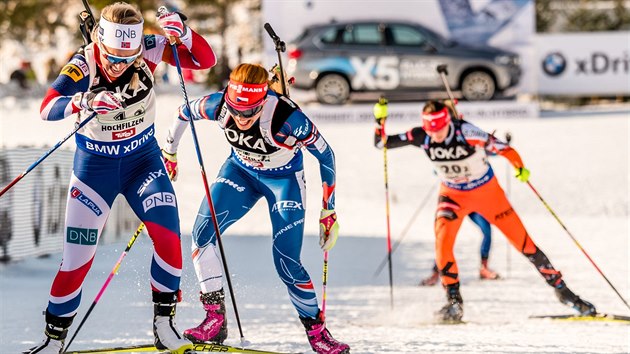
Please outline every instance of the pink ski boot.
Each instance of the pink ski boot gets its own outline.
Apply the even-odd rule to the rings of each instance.
[[[206,316],[199,326],[185,330],[183,336],[195,343],[202,343],[211,342],[221,344],[227,337],[227,322],[225,305],[224,301],[225,297],[223,289],[208,293],[201,293],[200,299],[202,303],[203,307],[206,312]]]
[[[313,351],[319,354],[350,354],[350,349],[349,345],[340,342],[334,339],[326,327],[325,323],[321,318],[321,311],[316,318],[304,318],[300,317],[300,319],[305,328],[308,339]]]

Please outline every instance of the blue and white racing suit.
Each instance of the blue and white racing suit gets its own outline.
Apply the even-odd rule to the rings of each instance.
[[[334,209],[335,168],[333,151],[313,124],[291,100],[269,91],[260,118],[246,131],[239,129],[226,109],[223,92],[217,92],[191,102],[191,112],[181,106],[179,115],[169,133],[168,142],[164,148],[166,152],[174,153],[191,115],[194,120],[216,120],[224,131],[227,140],[232,145],[231,154],[223,165],[211,188],[211,194],[221,234],[230,226],[246,214],[260,198],[264,197],[267,201],[273,229],[272,250],[276,271],[287,287],[291,301],[301,317],[316,317],[319,311],[316,296],[311,278],[301,263],[300,256],[304,230],[305,214],[305,185],[302,148],[306,149],[319,160],[322,183],[324,191],[323,208]],[[192,253],[195,268],[203,293],[219,290],[222,286],[223,270],[216,250],[216,236],[206,198],[203,199],[194,225]]]
[[[157,64],[162,61],[164,49],[168,44],[166,37],[150,35],[144,38],[142,45],[142,59],[138,68],[132,65],[120,76],[112,81],[100,68],[98,46],[91,43],[72,57],[48,90],[41,107],[41,115],[43,120],[59,120],[78,112],[78,121],[85,119],[93,112],[83,111],[72,101],[73,94],[101,88],[119,93],[126,105],[124,109],[96,116],[75,134],[77,146],[67,201],[63,255],[63,261],[52,285],[49,299],[48,312],[55,316],[66,317],[73,316],[80,304],[83,282],[92,264],[100,236],[116,196],[122,193],[136,214],[145,225],[154,245],[154,251],[151,263],[150,282],[152,290],[158,292],[175,292],[179,290],[182,262],[179,219],[176,199],[172,185],[167,175],[158,144],[154,137],[155,99],[152,74]],[[202,58],[207,51],[214,56],[208,44],[204,41],[196,46],[197,56]],[[129,86],[134,73],[138,75],[138,87],[134,89]],[[188,53],[186,62],[191,62],[191,55],[186,48],[179,53],[184,57]],[[189,65],[191,69],[200,67]]]

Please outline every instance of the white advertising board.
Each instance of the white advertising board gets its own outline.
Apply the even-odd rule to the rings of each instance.
[[[630,31],[621,31],[617,32],[599,32],[538,35],[536,39],[538,74],[538,90],[540,94],[575,95],[630,95]]]
[[[62,251],[65,234],[65,210],[68,191],[68,185],[72,171],[74,150],[59,149],[49,156],[39,165],[4,194],[0,199],[0,262],[13,261],[29,257],[41,256]],[[129,239],[140,223],[122,196],[117,199],[112,207],[108,221],[99,239],[100,244]],[[19,147],[15,148],[0,148],[0,189],[8,184],[48,150],[47,148]]]
[[[479,102],[460,102],[457,106],[458,111],[465,119],[473,122],[480,119],[523,119],[538,118],[540,109],[537,103],[523,102],[501,101]],[[315,122],[326,121],[353,122],[371,122],[374,120],[373,111],[373,104],[354,104],[350,105],[339,106],[321,105],[306,105],[301,108],[307,116]],[[401,102],[397,102],[389,104],[388,111],[388,119],[395,121],[415,121],[420,122],[420,113],[424,103],[420,102],[409,103]]]

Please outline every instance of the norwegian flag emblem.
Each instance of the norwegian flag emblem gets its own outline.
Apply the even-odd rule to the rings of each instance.
[[[130,48],[130,42],[121,42],[121,48]]]

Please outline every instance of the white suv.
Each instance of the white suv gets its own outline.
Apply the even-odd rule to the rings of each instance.
[[[408,22],[356,21],[352,22],[339,22],[307,27],[301,35],[289,45],[288,54],[289,60],[287,70],[290,75],[295,77],[295,87],[305,89],[315,89],[319,103],[341,104],[349,100],[351,92],[360,91],[388,92],[395,91],[434,91],[443,89],[441,80],[436,70],[437,65],[446,64],[449,70],[448,81],[452,89],[461,91],[466,100],[490,100],[499,92],[518,84],[521,75],[520,60],[518,54],[487,46],[468,46],[444,38],[438,34],[418,24]]]

